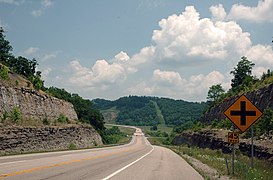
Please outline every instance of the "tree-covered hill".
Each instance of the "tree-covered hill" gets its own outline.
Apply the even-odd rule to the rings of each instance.
[[[165,98],[158,98],[156,101],[161,111],[167,125],[179,125],[184,123],[188,121],[194,121],[199,119],[202,114],[203,110],[207,107],[207,104],[202,102],[203,103],[193,102],[189,102],[181,100],[176,100]]]
[[[100,110],[104,110],[109,109],[115,107],[119,112],[116,119],[116,124],[122,124],[142,126],[154,126],[160,124],[160,118],[156,108],[156,104],[157,105],[165,121],[166,125],[171,126],[179,125],[184,123],[187,121],[194,121],[198,119],[201,115],[203,111],[207,106],[206,103],[199,103],[189,102],[181,100],[175,100],[167,98],[150,97],[140,96],[142,97],[136,96],[131,96],[127,97],[123,97],[118,99],[119,100],[111,101],[101,99],[97,99],[93,100],[95,107],[99,108]]]

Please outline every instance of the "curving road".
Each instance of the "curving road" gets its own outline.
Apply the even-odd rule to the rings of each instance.
[[[153,179],[157,180],[162,179],[169,179],[173,180],[178,179],[203,179],[201,175],[196,172],[189,164],[179,156],[170,150],[166,148],[151,145],[143,135],[140,129],[136,127],[136,131],[131,142],[127,145],[105,148],[82,150],[60,152],[56,152],[35,154],[12,156],[0,157],[0,179],[37,180],[51,180],[55,179],[62,180],[84,180],[111,179],[115,180],[146,179],[146,180]]]

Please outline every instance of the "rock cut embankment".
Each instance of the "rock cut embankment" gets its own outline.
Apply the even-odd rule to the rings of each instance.
[[[192,131],[184,132],[173,139],[172,144],[176,145],[187,144],[191,146],[194,146],[202,148],[207,148],[216,150],[217,149],[222,150],[223,153],[231,153],[232,149],[230,148],[232,148],[231,144],[227,142],[227,137],[224,136],[226,136],[228,131],[226,130],[215,130],[211,129],[213,130],[203,130],[196,132],[190,132]],[[265,140],[260,140],[258,141],[254,140],[254,157],[267,160],[273,163],[273,147],[272,140],[273,142],[273,137],[271,137]],[[236,145],[236,149],[237,149],[244,154],[251,156],[251,140],[249,139],[240,139],[240,143]]]
[[[264,110],[265,108],[269,108],[273,109],[273,84],[270,84],[269,86],[259,89],[255,91],[250,92],[245,94],[252,103],[256,105],[259,109]],[[220,103],[212,107],[201,117],[200,121],[204,123],[209,124],[215,119],[219,121],[222,119],[226,118],[225,117],[223,113],[239,96],[236,96],[228,98],[225,99]]]
[[[13,154],[29,152],[48,151],[69,149],[74,148],[88,148],[99,145],[102,145],[102,141],[101,137],[94,128],[89,125],[68,125],[60,127],[56,126],[32,127],[9,126],[5,126],[0,124],[0,155]]]
[[[22,87],[20,88],[6,86],[0,82],[0,112],[1,116],[4,112],[11,112],[15,108],[19,108],[21,113],[24,118],[38,119],[41,120],[45,118],[50,119],[54,119],[58,118],[61,114],[65,115],[69,120],[77,120],[78,118],[73,106],[71,103],[67,102],[39,92],[35,90]]]

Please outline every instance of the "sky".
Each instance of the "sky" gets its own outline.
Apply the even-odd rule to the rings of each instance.
[[[207,93],[210,86],[220,83],[225,90],[229,90],[232,77],[230,73],[241,58],[245,56],[254,63],[253,74],[258,77],[269,69],[273,70],[273,52],[272,48],[273,30],[273,0],[215,1],[191,0],[118,0],[112,1],[98,0],[0,0],[0,26],[4,28],[6,37],[13,47],[12,53],[16,56],[23,56],[30,59],[35,58],[39,64],[38,69],[41,73],[47,87],[53,86],[63,88],[72,93],[77,93],[83,97],[90,99],[101,98],[113,100],[123,96],[138,95],[166,97],[191,101],[206,101]]]

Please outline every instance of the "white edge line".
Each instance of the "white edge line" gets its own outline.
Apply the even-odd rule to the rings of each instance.
[[[149,151],[149,152],[138,159],[129,164],[118,170],[106,177],[101,180],[107,180],[121,172],[132,165],[139,161],[151,153],[152,153],[153,149],[154,151],[154,146],[152,146],[152,150]]]
[[[23,160],[19,161],[9,162],[4,163],[0,163],[0,167],[2,165],[10,164],[19,163],[27,161],[28,160]]]

